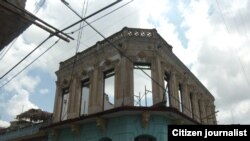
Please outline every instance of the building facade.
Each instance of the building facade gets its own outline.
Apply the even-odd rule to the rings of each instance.
[[[60,63],[60,67],[56,74],[58,79],[56,83],[57,88],[54,109],[53,123],[49,128],[52,132],[50,139],[68,140],[70,138],[85,140],[140,140],[140,138],[149,138],[152,140],[166,140],[167,134],[167,125],[172,124],[216,124],[214,98],[210,93],[183,63],[173,54],[171,46],[159,35],[155,29],[146,29],[124,28],[122,30],[82,52],[65,61]]]
[[[168,133],[168,125],[175,124],[189,124],[193,125],[206,124],[216,124],[216,119],[214,102],[214,98],[210,93],[183,63],[176,57],[172,51],[172,47],[159,35],[155,29],[145,29],[125,28],[104,40],[97,43],[91,47],[61,63],[59,69],[56,73],[57,77],[54,110],[51,123],[42,126],[36,125],[35,134],[27,134],[28,136],[20,138],[17,137],[11,140],[34,140],[38,138],[42,140],[57,141],[70,141],[68,140],[80,141],[167,141]],[[8,135],[4,136],[9,139]]]

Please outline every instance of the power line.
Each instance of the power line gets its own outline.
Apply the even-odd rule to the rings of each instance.
[[[125,54],[115,45],[109,40],[101,33],[94,27],[83,18],[72,8],[71,8],[69,4],[68,3],[66,4],[65,5],[80,18],[89,26],[97,33],[102,37],[103,37],[104,41],[108,42],[111,46],[117,50],[120,55],[124,57],[129,61],[132,63],[134,63],[132,59],[131,59]],[[165,97],[166,90],[158,81],[153,78],[143,70],[143,68],[136,66],[135,67],[140,70],[148,77],[157,85],[162,89],[164,90],[164,95]],[[172,97],[170,98],[172,98],[178,102],[179,104],[179,99],[175,97],[171,94]],[[182,102],[181,105],[184,109],[185,109],[189,111],[190,111],[185,105],[184,106]],[[200,117],[196,115],[194,114],[192,114],[196,117]]]
[[[250,87],[250,81],[247,74],[244,66],[240,58],[236,52],[236,55],[241,67],[241,72],[242,70],[244,77],[245,75],[244,79],[245,77],[246,81]],[[220,6],[217,0],[216,1],[216,3],[222,18],[224,24],[226,28],[228,33],[230,33],[229,30],[228,26],[227,26],[225,18]],[[238,33],[240,34],[240,33],[237,27],[236,28]]]
[[[2,53],[0,54],[4,54],[0,57],[0,62],[4,57],[14,44],[17,40],[17,38],[15,38],[13,42],[12,40],[12,42],[8,47],[6,50],[3,50],[6,52]]]
[[[122,1],[123,0],[116,0],[116,1],[108,5],[97,11],[82,19],[66,27],[60,31],[56,32],[57,33],[55,34],[60,33],[78,24],[84,21],[85,20],[86,20],[91,17],[109,8],[110,7],[111,7],[118,3]]]
[[[82,19],[70,25],[59,31],[57,29],[57,31],[50,34],[49,37],[48,37],[41,43],[31,52],[27,55],[20,61],[8,71],[2,76],[1,75],[0,80],[13,70],[15,68],[22,62],[31,54],[43,44],[49,39],[54,36],[57,35],[59,34],[57,33],[61,33],[66,30],[76,25],[77,24],[78,24],[87,19],[101,12],[114,5],[122,1],[120,0],[118,0],[108,5],[97,11]]]
[[[60,39],[56,40],[58,41],[54,41],[56,42],[54,43],[41,54],[32,61],[26,66],[13,76],[6,82],[2,85],[0,86],[0,90],[2,88],[10,82],[15,78],[26,69],[37,60],[43,55],[47,52],[54,46],[58,43]]]
[[[83,22],[81,23],[80,23],[80,30],[78,34],[77,42],[75,54],[76,55],[79,49],[80,45],[80,41],[82,37],[83,29],[84,28],[81,28],[83,25],[84,27],[84,22]],[[87,12],[88,4],[88,0],[87,3],[85,0],[84,1],[82,9],[82,16],[84,16],[85,17]],[[77,59],[77,57],[75,57],[73,63],[72,69],[71,72],[69,86],[71,84],[73,77],[72,78],[74,70],[76,61]],[[86,3],[86,7],[85,5],[85,1]],[[84,6],[85,8],[85,12],[84,10]],[[64,3],[66,2],[64,1],[63,1]]]
[[[48,40],[53,36],[51,35],[50,35],[44,40],[35,48],[23,58],[15,65],[10,69],[3,75],[2,75],[0,79],[2,79],[14,69],[21,63],[29,56],[41,46]]]
[[[105,14],[100,17],[99,17],[94,20],[88,23],[90,23],[91,24],[109,15],[118,10],[131,3],[132,2],[134,1],[132,0],[120,6],[109,12]],[[86,27],[88,25],[85,25],[75,30],[68,33],[69,34],[73,34],[77,31],[78,31],[82,28]]]
[[[3,6],[5,5],[0,4],[0,7],[2,7],[7,10],[21,17],[25,20],[39,27],[48,32],[54,36],[56,36],[62,39],[67,42],[71,41],[67,38],[69,38],[73,40],[73,38],[66,34],[62,32],[58,32],[60,31],[54,27],[50,25],[44,21],[38,18],[37,17],[26,10],[15,5],[11,3],[6,0],[2,0],[5,2],[9,5],[13,7],[14,8],[10,8],[7,6]],[[55,32],[52,30],[50,28],[54,29],[55,31]],[[45,25],[47,26],[44,26]],[[63,35],[65,36],[62,36]]]

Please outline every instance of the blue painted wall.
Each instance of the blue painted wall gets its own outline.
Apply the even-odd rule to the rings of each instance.
[[[145,128],[142,128],[141,123],[141,116],[139,115],[131,115],[129,116],[123,116],[119,117],[111,118],[107,120],[107,127],[106,132],[101,132],[100,128],[97,127],[95,122],[84,124],[79,125],[80,127],[80,133],[78,134],[72,132],[70,127],[66,127],[59,130],[57,138],[50,135],[49,136],[49,140],[52,141],[97,141],[102,138],[104,137],[108,137],[112,139],[114,141],[134,141],[134,138],[140,135],[149,135],[154,136],[157,140],[158,141],[167,141],[167,128],[170,123],[171,123],[170,120],[167,120],[166,117],[160,116],[151,116],[149,125]]]

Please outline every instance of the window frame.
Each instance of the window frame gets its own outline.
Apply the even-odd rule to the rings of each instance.
[[[115,82],[115,70],[116,69],[112,68],[110,69],[109,69],[103,72],[103,93],[102,91],[103,95],[102,101],[103,103],[103,111],[111,109],[113,109],[115,104],[115,85],[116,87]],[[105,110],[105,97],[106,99],[105,86],[106,86],[105,81],[107,79],[112,77],[114,77],[114,84],[113,88],[114,92],[113,91],[114,97],[114,103],[112,103],[109,101],[107,101],[111,103],[109,104],[113,104],[112,108],[106,108]]]
[[[183,97],[182,86],[180,83],[178,86],[178,101],[179,107],[178,105],[180,112],[181,112],[185,111],[183,109]]]
[[[152,77],[152,67],[151,63],[139,62],[135,62],[134,64],[133,62],[133,82],[134,86],[133,84],[134,90],[133,89],[134,97],[134,106],[137,106],[135,103],[135,96],[139,97],[140,101],[139,99],[138,105],[139,107],[142,105],[144,105],[140,103],[142,99],[144,96],[141,97],[139,93],[139,96],[135,95],[135,72],[134,70],[150,70],[150,77]],[[151,78],[147,78],[150,79],[150,83],[151,87],[149,91],[147,92],[151,92],[152,96],[152,105],[148,105],[148,104],[147,100],[145,100],[145,107],[149,107],[153,105],[154,104],[153,101],[153,96],[152,92],[153,86],[152,80]],[[145,75],[147,75],[143,73],[145,72],[141,72]],[[146,95],[145,97],[147,97]],[[143,108],[144,106],[142,106]]]
[[[165,94],[164,92],[165,99],[163,100],[166,100],[166,105],[167,107],[171,107],[171,97],[170,82],[170,74],[166,72],[165,71],[164,77],[164,86],[165,90],[164,88]],[[165,83],[165,82],[167,82],[167,86]]]
[[[83,89],[85,86],[88,86],[89,90],[88,97],[88,103],[87,107],[88,105],[87,111],[89,108],[89,101],[90,97],[89,99],[90,95],[90,79],[89,78],[85,79],[81,82],[81,93],[80,100],[79,115],[81,116],[86,114],[80,112],[83,112],[81,111],[82,109],[82,103]],[[88,115],[88,110],[87,113]]]
[[[70,91],[68,86],[67,88],[63,88],[62,93],[61,101],[62,99],[61,104],[61,108],[60,117],[60,121],[62,121],[67,120],[67,116],[68,112],[67,114],[68,110],[69,102],[69,97]],[[63,107],[64,103],[64,96],[67,95],[68,95],[66,107],[66,111],[64,116],[63,113],[64,114],[63,112],[64,106]],[[64,117],[65,116],[66,116],[65,120]]]

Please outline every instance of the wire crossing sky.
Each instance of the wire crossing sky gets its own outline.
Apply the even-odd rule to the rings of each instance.
[[[216,110],[218,110],[217,117],[219,124],[233,124],[231,123],[250,124],[250,107],[250,90],[249,83],[250,65],[249,30],[250,2],[246,0],[234,0],[230,1],[222,0],[213,0],[209,1],[195,0],[176,1],[164,0],[153,1],[149,0],[135,0],[131,2],[124,0],[115,6],[87,20],[93,26],[102,34],[107,37],[127,26],[127,27],[156,29],[159,34],[173,47],[173,51],[176,55],[197,77],[208,89],[215,97]],[[40,108],[46,111],[52,112],[54,104],[55,86],[56,77],[54,72],[59,69],[59,63],[71,57],[75,54],[77,44],[79,44],[79,52],[89,48],[97,42],[104,39],[88,26],[85,25],[81,40],[78,41],[74,40],[69,43],[59,42],[12,81],[0,90],[0,126],[7,126],[12,119],[23,110],[27,110],[31,108]],[[1,52],[4,56],[0,61],[0,73],[1,76],[37,46],[37,45],[50,34],[32,25],[20,36],[16,40],[7,53]],[[67,26],[79,20],[79,18],[72,12],[60,1],[46,1],[35,15],[40,18],[59,29],[63,29]],[[48,48],[56,42],[57,38],[53,37],[40,48],[12,72],[8,76],[12,76],[16,74]],[[114,2],[114,0],[88,0],[88,8],[86,16],[110,3]],[[70,6],[80,14],[84,0],[70,0]],[[64,31],[69,34],[77,40],[79,25],[72,28]],[[27,0],[26,9],[31,12],[35,10],[35,1],[31,0]],[[6,82],[10,77],[5,77],[0,83]]]

